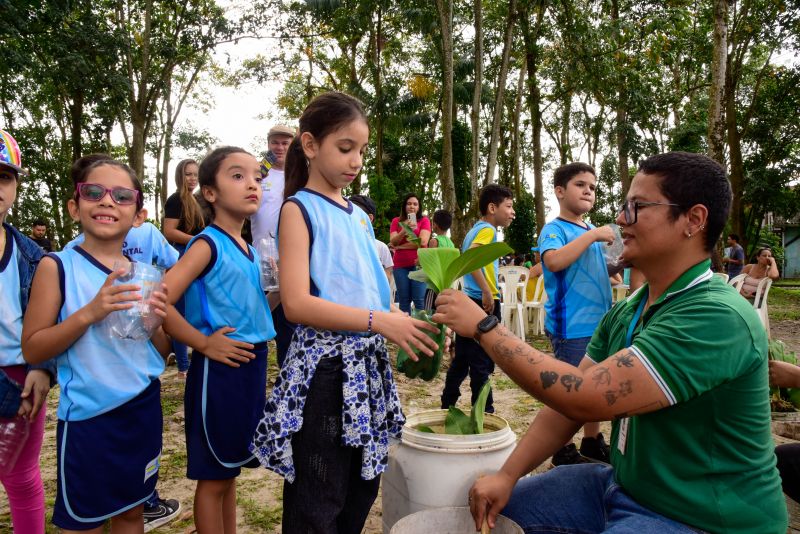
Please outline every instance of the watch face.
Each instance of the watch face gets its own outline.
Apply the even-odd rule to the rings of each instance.
[[[495,315],[489,315],[479,322],[478,327],[478,331],[482,333],[486,333],[495,327],[500,322]]]

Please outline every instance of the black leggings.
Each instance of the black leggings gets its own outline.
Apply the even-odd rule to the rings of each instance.
[[[302,428],[292,437],[292,450],[296,476],[294,483],[284,483],[282,533],[287,534],[333,533],[344,534],[360,534],[379,490],[380,476],[370,480],[363,480],[360,474],[363,449],[342,446],[343,365],[341,356],[320,359],[313,377],[304,407]]]

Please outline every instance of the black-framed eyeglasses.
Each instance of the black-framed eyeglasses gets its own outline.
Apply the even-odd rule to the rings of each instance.
[[[82,182],[78,184],[77,192],[79,197],[84,200],[92,202],[98,202],[104,198],[107,193],[110,194],[112,200],[119,205],[130,205],[135,204],[138,198],[139,191],[132,189],[120,187],[107,188],[99,184]]]
[[[652,206],[668,206],[679,207],[680,204],[660,202],[646,202],[635,200],[628,200],[621,205],[618,211],[623,213],[626,225],[634,225],[638,220],[638,212],[640,208]]]

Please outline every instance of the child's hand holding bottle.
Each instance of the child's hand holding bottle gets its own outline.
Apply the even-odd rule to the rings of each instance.
[[[221,328],[206,338],[206,345],[199,350],[209,358],[235,368],[240,367],[240,363],[246,363],[255,358],[255,355],[248,351],[254,348],[254,344],[235,340],[226,335],[235,331],[235,328],[229,326]]]
[[[428,356],[432,356],[438,345],[423,331],[428,331],[434,334],[438,333],[437,328],[423,321],[413,318],[396,308],[389,312],[374,312],[372,330],[398,345],[403,350],[416,362],[417,359],[414,348]]]
[[[80,310],[89,324],[93,324],[101,321],[112,312],[129,309],[133,307],[135,302],[141,299],[141,295],[137,292],[142,289],[137,284],[128,284],[114,285],[115,280],[127,272],[123,269],[118,269],[109,274],[104,283],[93,300]]]

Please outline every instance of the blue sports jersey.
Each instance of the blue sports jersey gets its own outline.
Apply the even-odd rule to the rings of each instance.
[[[186,306],[186,319],[195,328],[207,336],[228,325],[237,329],[227,337],[254,344],[273,339],[275,332],[269,307],[261,285],[259,263],[254,248],[248,245],[247,253],[242,249],[234,238],[216,225],[209,225],[189,242],[187,250],[199,239],[205,241],[211,249],[211,260],[202,273],[191,284],[184,295]]]
[[[310,256],[309,265],[311,293],[325,300],[348,306],[379,311],[389,311],[391,293],[387,278],[377,254],[373,228],[366,213],[360,209],[355,209],[351,202],[345,207],[314,191],[304,188],[285,201],[295,203],[301,210],[309,232],[310,242]]]
[[[118,338],[110,332],[107,319],[94,324],[63,353],[57,357],[58,381],[61,386],[61,393],[57,417],[65,421],[76,421],[88,419],[113,409],[134,398],[147,388],[164,370],[164,360],[151,342]],[[62,301],[57,321],[61,322],[94,299],[111,271],[84,250],[80,247],[49,254],[58,264],[60,289]]]
[[[497,242],[497,233],[495,227],[483,220],[479,220],[470,230],[464,238],[461,249],[462,253],[466,252],[472,245],[478,233],[482,230],[487,229],[491,229],[493,235],[491,243]],[[466,294],[474,299],[482,299],[482,290],[475,280],[472,274],[465,274],[463,287]],[[490,289],[497,293],[494,288],[498,287],[497,273],[499,272],[499,259],[495,259],[490,266],[482,268],[482,273],[486,276]],[[496,294],[492,296],[496,299],[500,296]]]
[[[177,261],[179,257],[178,251],[168,243],[161,232],[152,223],[146,222],[138,227],[132,227],[126,236],[123,246],[123,254],[135,261],[144,263],[157,265],[165,269],[171,268]],[[85,236],[81,233],[64,247],[65,250],[73,248],[83,243]]]
[[[545,304],[546,317],[545,326],[550,333],[561,338],[572,339],[592,336],[601,319],[611,306],[611,289],[603,250],[604,244],[595,241],[579,257],[573,264],[556,273],[550,271],[544,261],[542,262],[546,293],[548,298]],[[543,260],[548,251],[561,248],[595,227],[588,223],[585,227],[557,217],[543,227],[538,241]]]
[[[0,308],[0,367],[24,364],[21,347],[21,338],[23,314],[20,299],[20,281],[15,241],[7,231],[6,247],[0,260],[0,297],[2,304]]]

